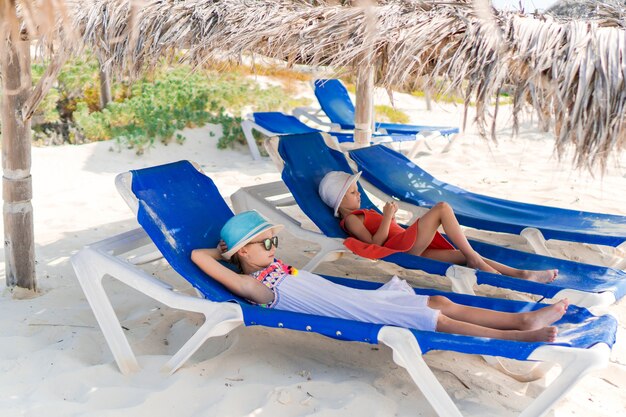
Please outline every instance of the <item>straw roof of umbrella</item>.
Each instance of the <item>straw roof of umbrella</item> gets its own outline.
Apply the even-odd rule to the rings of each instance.
[[[418,80],[436,89],[463,91],[466,105],[476,102],[476,119],[482,132],[495,138],[495,122],[491,116],[494,101],[503,87],[512,92],[515,129],[526,102],[531,104],[543,126],[551,126],[556,136],[556,148],[560,155],[572,144],[577,166],[604,166],[610,153],[625,148],[624,107],[626,100],[626,35],[621,9],[609,5],[599,8],[594,21],[561,20],[548,16],[533,16],[500,12],[488,7],[473,7],[472,1],[379,1],[373,7],[355,7],[348,1],[336,2],[293,0],[220,0],[210,1],[188,0],[85,0],[79,2],[67,1],[69,18],[87,46],[94,51],[116,72],[133,75],[157,65],[162,58],[175,57],[199,66],[215,57],[240,57],[246,54],[259,54],[293,63],[333,67],[340,73],[371,64],[376,67],[376,84],[388,87],[410,85]],[[61,0],[47,0],[54,5]]]

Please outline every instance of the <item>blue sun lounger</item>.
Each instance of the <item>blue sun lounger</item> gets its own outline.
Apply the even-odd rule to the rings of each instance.
[[[617,321],[609,315],[595,316],[583,308],[570,306],[562,319],[556,324],[560,333],[556,343],[528,343],[413,330],[383,325],[295,313],[256,306],[234,295],[201,271],[190,259],[192,249],[216,245],[222,224],[233,215],[212,181],[186,160],[174,163],[134,171],[118,176],[117,184],[126,200],[136,212],[141,228],[88,246],[72,258],[76,274],[120,369],[124,374],[139,370],[139,365],[102,285],[102,277],[110,276],[170,307],[204,314],[206,321],[165,366],[165,371],[174,372],[209,338],[226,334],[240,325],[251,326],[255,325],[317,333],[334,339],[375,344],[384,342],[394,350],[393,359],[407,371],[440,416],[461,416],[460,412],[421,356],[432,350],[448,350],[464,353],[502,356],[519,360],[558,362],[563,370],[559,377],[524,410],[522,416],[542,416],[589,371],[606,365],[615,337]],[[200,298],[180,292],[139,268],[122,255],[151,242],[155,245],[175,271],[196,289]],[[528,311],[539,308],[541,304],[487,298],[416,289],[416,294],[443,295],[459,303],[510,312]],[[326,277],[341,284],[366,289],[375,289],[381,284],[364,281]]]
[[[423,207],[431,207],[440,201],[445,201],[452,206],[461,224],[474,228],[516,234],[523,233],[524,229],[533,228],[541,232],[545,239],[555,239],[611,246],[617,246],[626,244],[626,216],[622,216],[581,211],[531,204],[496,198],[470,192],[439,180],[402,155],[384,147],[375,146],[351,151],[350,156],[359,169],[363,171],[362,178],[385,193],[411,204]],[[536,251],[545,252],[541,241],[532,245]]]
[[[319,182],[328,171],[339,171],[352,172],[344,155],[340,150],[330,148],[319,133],[310,134],[282,136],[268,140],[268,146],[278,148],[271,154],[278,154],[281,159],[278,163],[281,168],[282,178],[286,187],[261,185],[239,189],[231,198],[237,211],[254,208],[273,220],[284,224],[291,233],[306,240],[313,241],[321,246],[320,252],[304,267],[311,271],[330,255],[347,251],[342,241],[349,236],[341,228],[331,209],[324,204],[317,192]],[[559,274],[556,280],[550,283],[540,283],[471,269],[449,263],[401,253],[395,254],[382,259],[408,269],[422,270],[433,274],[444,275],[451,279],[452,289],[457,292],[474,294],[474,284],[485,284],[554,299],[568,298],[571,303],[583,306],[610,305],[626,294],[626,272],[611,268],[586,264],[524,252],[471,240],[470,242],[482,256],[518,268],[536,270],[559,268]],[[290,201],[274,200],[272,195],[290,193],[301,210],[320,229],[321,234],[305,230],[279,207],[288,205]],[[361,207],[366,208],[377,208],[361,188]],[[264,188],[269,188],[265,195]]]
[[[313,128],[303,123],[295,117],[279,112],[254,112],[241,122],[242,129],[250,150],[255,160],[260,158],[260,154],[257,148],[257,144],[253,134],[254,129],[259,132],[268,137],[277,135],[322,132],[321,130]],[[373,134],[371,143],[375,144],[387,142],[401,142],[414,141],[418,140],[415,135],[399,134]],[[354,143],[354,137],[353,133],[341,132],[328,132],[328,134],[336,138],[339,144],[350,144]]]
[[[299,108],[294,111],[294,115],[306,117],[322,125],[328,126],[333,130],[354,130],[355,109],[347,90],[340,80],[336,79],[320,79],[314,81],[314,92],[323,111],[330,120],[330,124],[319,119],[310,108]],[[415,125],[377,122],[375,124],[375,131],[388,134],[421,134],[429,132],[437,132],[443,136],[447,136],[459,133],[459,129],[452,127]]]

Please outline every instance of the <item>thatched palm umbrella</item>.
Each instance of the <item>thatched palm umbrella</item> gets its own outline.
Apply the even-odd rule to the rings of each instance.
[[[184,60],[199,65],[216,56],[240,57],[244,54],[260,54],[294,63],[331,66],[339,73],[359,69],[359,84],[370,85],[374,79],[381,86],[409,85],[419,79],[437,87],[464,90],[467,106],[472,98],[477,104],[477,122],[486,133],[489,108],[503,85],[509,85],[514,91],[513,112],[517,126],[517,116],[526,102],[530,102],[546,125],[552,119],[559,153],[568,145],[575,147],[577,166],[605,165],[609,152],[622,150],[625,145],[623,112],[626,99],[626,38],[621,17],[608,8],[602,21],[556,21],[552,18],[523,16],[513,13],[501,13],[487,7],[474,9],[470,1],[379,1],[377,6],[358,7],[303,0],[218,0],[214,1],[184,0],[148,0],[142,1],[86,0],[69,7],[69,19],[85,44],[96,52],[107,69],[133,75],[158,64],[161,59],[182,51]],[[362,111],[359,116],[366,120],[371,116]]]
[[[198,65],[215,56],[238,56],[255,53],[296,63],[331,66],[342,72],[374,65],[376,72],[376,83],[383,86],[397,86],[425,80],[433,87],[463,90],[467,102],[476,101],[478,126],[485,127],[491,103],[505,84],[513,90],[515,125],[523,104],[530,102],[545,125],[552,120],[559,153],[572,144],[576,149],[575,165],[588,167],[605,163],[610,152],[624,148],[623,110],[626,99],[626,36],[618,10],[606,7],[601,19],[593,21],[559,20],[544,16],[537,17],[473,9],[471,1],[389,1],[369,9],[300,1],[223,0],[214,2],[194,1],[152,1],[143,3],[141,9],[134,9],[125,2],[110,0],[87,0],[74,17],[86,43],[99,52],[114,69],[132,74],[156,65],[162,57],[184,50],[183,59]],[[374,21],[374,31],[365,29],[368,16]]]

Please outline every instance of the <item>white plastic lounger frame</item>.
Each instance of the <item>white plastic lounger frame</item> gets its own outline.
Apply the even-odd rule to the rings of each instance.
[[[129,374],[139,369],[138,363],[102,284],[102,279],[106,276],[110,276],[170,307],[186,311],[201,313],[205,316],[205,322],[196,332],[164,366],[164,371],[173,373],[209,338],[226,334],[243,323],[243,315],[240,307],[233,303],[215,303],[196,297],[178,293],[171,287],[142,270],[120,256],[134,249],[150,244],[150,239],[141,228],[98,242],[85,248],[71,258],[78,279],[116,361],[122,373]]]
[[[600,343],[589,349],[577,349],[548,345],[537,348],[527,360],[548,361],[561,366],[561,373],[529,406],[520,413],[520,417],[537,417],[545,415],[559,399],[563,396],[583,377],[592,370],[601,368],[606,366],[611,351],[605,343]],[[405,329],[398,329],[394,332],[392,327],[383,327],[378,335],[379,341],[386,344],[392,348],[394,362],[405,368],[420,390],[435,410],[439,416],[463,416],[423,359],[419,345],[410,331]]]
[[[173,374],[209,338],[226,334],[243,324],[242,309],[235,303],[220,303],[176,292],[173,288],[140,269],[124,257],[131,251],[152,244],[144,230],[139,228],[88,246],[72,257],[72,262],[80,284],[88,300],[121,372],[127,374],[138,371],[139,365],[102,284],[102,277],[110,276],[170,307],[200,313],[205,316],[205,322],[172,358],[164,365],[164,370]],[[602,343],[590,349],[575,349],[549,345],[540,347],[531,354],[528,360],[549,361],[562,365],[562,373],[520,415],[526,417],[538,417],[543,415],[589,371],[606,365],[610,351],[607,345]],[[394,362],[405,368],[438,415],[458,417],[462,414],[424,361],[419,344],[411,332],[401,328],[386,326],[379,331],[378,340],[392,348]],[[132,208],[138,207],[129,190],[123,190],[130,182],[130,173],[119,175],[116,182],[126,200]]]

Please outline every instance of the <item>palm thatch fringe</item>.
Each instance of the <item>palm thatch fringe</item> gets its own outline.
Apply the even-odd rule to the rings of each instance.
[[[476,122],[486,136],[489,127],[495,140],[495,120],[490,114],[494,99],[505,86],[513,93],[514,128],[518,127],[518,117],[527,102],[532,105],[543,124],[554,128],[559,156],[571,145],[576,149],[575,164],[579,167],[604,166],[610,152],[625,149],[624,104],[626,100],[626,35],[622,9],[610,6],[597,9],[597,19],[592,21],[561,20],[548,16],[531,16],[473,7],[471,1],[379,1],[372,11],[376,24],[376,36],[368,36],[364,8],[320,1],[289,0],[145,0],[140,2],[116,0],[85,0],[68,7],[70,18],[85,44],[97,52],[114,72],[134,75],[155,66],[163,58],[178,58],[195,65],[200,65],[218,56],[240,57],[246,54],[259,54],[293,63],[333,67],[340,74],[371,62],[375,64],[378,84],[387,87],[424,82],[432,91],[463,90],[466,106],[473,100],[476,104]]]

